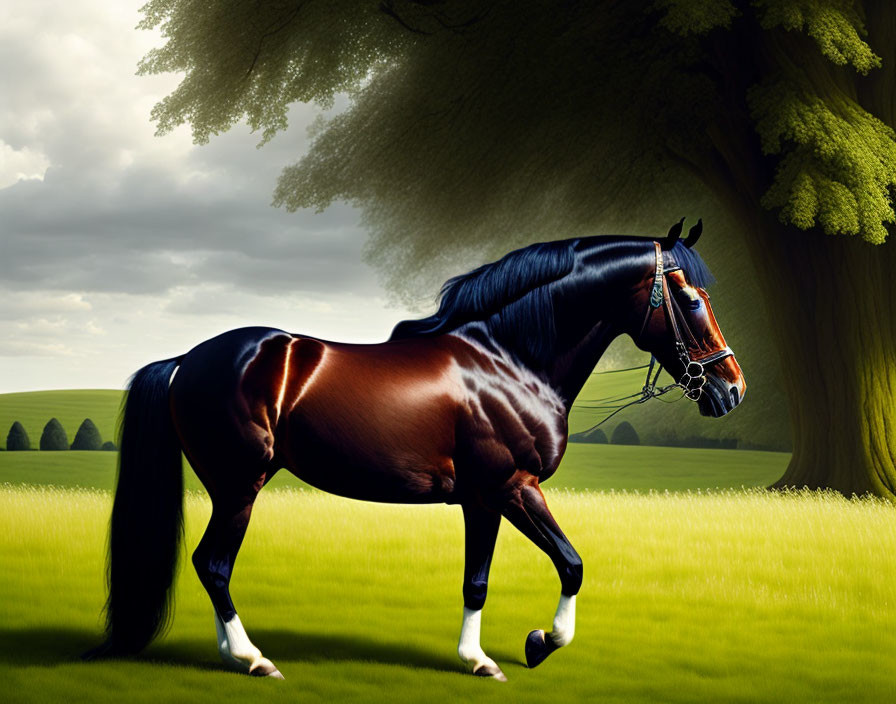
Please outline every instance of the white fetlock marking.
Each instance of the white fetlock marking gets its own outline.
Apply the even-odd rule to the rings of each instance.
[[[562,647],[569,644],[573,639],[575,631],[575,596],[569,596],[561,595],[553,623],[552,631],[549,635],[554,644],[558,647]]]
[[[485,665],[497,668],[497,664],[485,654],[480,645],[481,618],[482,610],[475,611],[464,607],[463,614],[463,622],[458,647],[458,654],[461,660],[473,671]]]
[[[240,621],[239,616],[235,615],[229,622],[225,623],[216,613],[215,620],[219,652],[225,663],[243,672],[248,673],[256,663],[263,659],[261,652],[250,640]]]

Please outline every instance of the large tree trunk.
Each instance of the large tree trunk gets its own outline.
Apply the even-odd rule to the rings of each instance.
[[[847,495],[870,492],[896,501],[896,279],[896,245],[892,242],[876,247],[852,237],[805,233],[781,226],[770,214],[760,215],[750,239],[755,268],[762,284],[771,325],[779,347],[792,422],[793,454],[789,467],[775,487],[833,488]]]
[[[832,87],[858,100],[892,127],[896,121],[894,94],[896,47],[890,39],[896,34],[896,16],[889,2],[866,2],[872,46],[883,55],[885,68],[860,79],[849,67],[836,66],[819,52],[810,39],[797,32],[764,32],[755,26],[725,39],[742,44],[735,56],[752,56],[752,61],[732,63],[726,46],[716,47],[731,107],[725,124],[709,130],[717,161],[706,182],[744,223],[743,232],[762,291],[772,333],[778,349],[791,418],[793,453],[787,472],[773,487],[833,488],[847,495],[871,493],[896,501],[896,249],[892,236],[885,245],[870,245],[858,237],[824,234],[816,230],[805,232],[783,225],[759,203],[773,176],[774,162],[763,158],[747,105],[741,100],[760,75],[770,75],[784,67],[812,81],[822,91]],[[804,57],[798,66],[792,63],[791,56]]]

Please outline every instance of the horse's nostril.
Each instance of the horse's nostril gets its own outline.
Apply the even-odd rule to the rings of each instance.
[[[739,402],[739,393],[737,387],[731,387],[730,392],[730,396],[732,403],[732,407],[737,406]]]

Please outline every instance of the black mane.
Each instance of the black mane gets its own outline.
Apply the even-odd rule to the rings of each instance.
[[[474,321],[482,321],[490,335],[500,342],[514,341],[514,349],[533,360],[546,362],[550,354],[555,330],[552,290],[572,272],[583,253],[597,245],[619,244],[623,241],[643,257],[653,256],[653,240],[645,238],[599,236],[534,244],[509,253],[495,262],[483,265],[467,273],[449,279],[442,287],[439,298],[439,307],[435,314],[422,319],[401,321],[394,327],[390,340],[446,334]],[[693,285],[705,287],[713,281],[712,275],[698,254],[678,241],[670,252]],[[607,267],[596,274],[603,277],[626,262],[606,261]],[[623,258],[631,262],[630,255]]]

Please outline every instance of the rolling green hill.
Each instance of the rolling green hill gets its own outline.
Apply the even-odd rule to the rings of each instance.
[[[115,429],[123,391],[118,390],[98,389],[82,390],[54,390],[0,394],[0,445],[5,449],[6,437],[12,424],[20,420],[28,433],[32,448],[37,448],[43,428],[52,417],[58,418],[65,430],[70,444],[81,422],[88,417],[94,421],[104,440],[115,440]]]
[[[637,447],[571,444],[559,469],[546,485],[558,489],[661,491],[767,486],[782,475],[789,459],[788,453],[641,446]],[[42,427],[50,417],[57,416],[72,439],[79,423],[86,417],[92,418],[105,439],[112,438],[122,392],[115,390],[75,390],[0,394],[0,422],[5,429],[2,435],[4,443],[8,426],[19,419],[29,432],[33,447],[37,447]],[[0,452],[0,482],[92,488],[110,490],[114,487],[116,452],[38,452]],[[590,399],[631,393],[643,384],[643,371],[593,375],[582,395]],[[569,423],[573,432],[583,430],[599,420],[602,412],[576,409]],[[281,471],[272,482],[272,487],[297,487],[305,485],[286,471]],[[185,473],[186,488],[201,489],[200,483],[188,466]],[[621,414],[607,424],[608,435],[619,421]],[[693,412],[688,406],[678,403],[678,408]],[[635,426],[643,433],[644,426]]]

